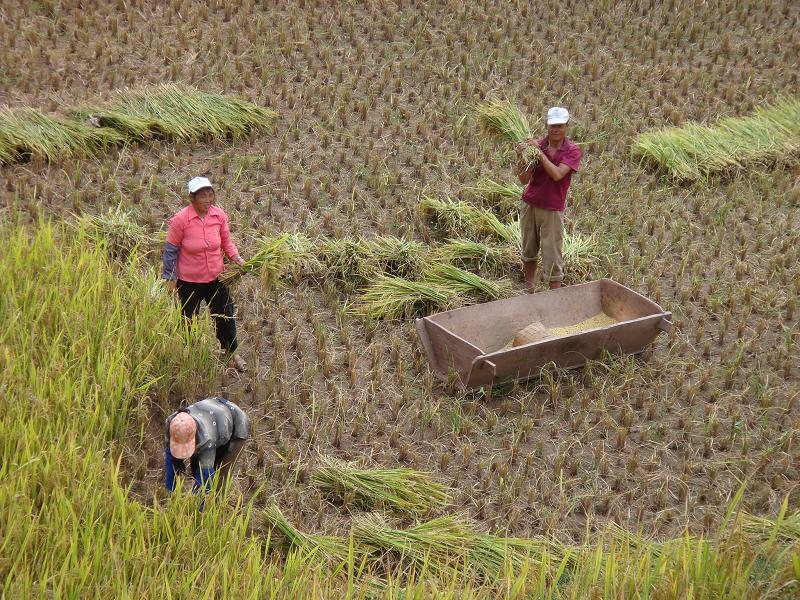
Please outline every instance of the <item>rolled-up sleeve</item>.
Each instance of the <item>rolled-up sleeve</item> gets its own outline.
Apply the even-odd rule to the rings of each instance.
[[[221,216],[221,224],[220,233],[221,245],[227,256],[231,259],[239,254],[238,250],[231,237],[230,233],[229,220],[226,214],[224,212]]]
[[[561,164],[566,164],[575,172],[579,171],[582,152],[580,148],[577,144],[573,144],[561,159]]]
[[[173,280],[177,279],[177,262],[180,249],[179,247],[169,242],[165,242],[162,258],[162,278],[168,280]]]

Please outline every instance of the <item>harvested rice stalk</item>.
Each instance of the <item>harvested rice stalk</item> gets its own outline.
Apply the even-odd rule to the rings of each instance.
[[[447,505],[451,499],[446,486],[432,479],[429,474],[405,468],[385,469],[361,469],[352,464],[327,457],[321,457],[322,466],[317,469],[312,477],[312,481],[323,490],[340,498],[347,494],[352,494],[357,505],[368,510],[372,510],[384,507],[403,515],[421,516],[433,509]]]
[[[474,111],[478,121],[482,128],[498,140],[516,144],[529,139],[532,135],[531,129],[527,119],[517,105],[509,101],[496,98],[492,98],[477,106]],[[538,152],[534,149],[528,149],[523,153],[523,158],[527,163],[538,162]]]
[[[277,505],[272,505],[263,511],[267,522],[284,536],[290,545],[298,548],[310,555],[315,555],[332,562],[341,562],[348,556],[348,541],[340,537],[309,534],[302,532],[293,526],[283,514]]]
[[[341,238],[337,239],[323,238],[320,244],[319,253],[319,260],[328,269],[325,276],[358,285],[369,278],[374,274],[372,268],[368,265],[370,254],[369,246],[360,238]]]
[[[354,520],[353,537],[358,541],[394,556],[411,567],[425,567],[433,574],[441,573],[448,568],[464,561],[475,541],[475,536],[469,527],[452,516],[445,516],[417,524],[404,530],[392,528],[381,515],[370,513]]]
[[[252,129],[268,127],[273,123],[276,113],[269,109],[263,108],[241,99],[203,92],[193,87],[174,84],[163,84],[142,89],[118,91],[106,106],[83,109],[77,114],[97,119],[101,125],[117,129],[129,139],[142,140],[152,137],[187,140],[243,135]]]
[[[664,171],[673,179],[689,181],[704,179],[714,174],[739,171],[750,165],[764,165],[797,156],[800,151],[800,98],[783,97],[771,105],[760,108],[750,116],[724,118],[709,126],[691,123],[681,127],[668,127],[642,133],[634,141],[632,150],[634,155]]]
[[[106,147],[122,143],[125,139],[117,132],[106,127],[96,128],[87,126],[78,121],[63,119],[49,116],[33,108],[10,109],[6,107],[0,107],[0,162],[9,163],[29,157],[41,158],[51,161],[60,158],[95,154]]]
[[[82,229],[96,244],[103,244],[113,257],[124,260],[132,253],[137,250],[147,253],[153,250],[160,240],[159,234],[151,234],[140,224],[137,216],[133,210],[126,210],[120,205],[113,209],[109,209],[106,214],[96,215],[85,214],[81,216],[74,215],[76,228]]]
[[[300,233],[287,234],[285,245],[288,252],[292,257],[291,264],[294,278],[299,279],[306,275],[314,273],[318,273],[322,270],[322,266],[315,254],[317,245],[305,235]]]
[[[478,180],[475,186],[470,189],[480,197],[492,203],[496,203],[501,211],[506,215],[514,213],[518,211],[522,195],[524,188],[521,184],[514,182],[504,184],[485,177]]]
[[[520,236],[509,229],[509,226],[501,222],[492,212],[462,201],[444,200],[423,196],[418,205],[423,214],[435,218],[437,223],[447,234],[455,237],[492,238],[505,242],[513,241],[515,235]]]
[[[577,232],[565,232],[562,247],[562,252],[565,268],[569,273],[572,281],[590,279],[595,271],[599,268],[613,255],[598,239],[595,234],[584,235]]]
[[[800,513],[786,515],[783,509],[777,518],[770,518],[744,513],[742,517],[742,530],[748,535],[761,542],[778,539],[791,544],[796,543],[800,538]]]
[[[413,281],[398,277],[379,275],[376,280],[361,296],[360,303],[356,309],[357,313],[376,319],[395,319],[409,316],[433,309],[442,309],[454,306],[458,295],[452,290],[429,282]]]
[[[478,275],[449,264],[434,263],[423,272],[423,277],[425,281],[453,290],[457,294],[470,297],[477,300],[494,300],[509,295],[511,291],[511,284],[507,281],[490,281]]]
[[[521,198],[524,188],[521,184],[515,182],[505,183],[500,183],[495,181],[490,178],[485,177],[478,180],[475,186],[470,189],[481,197],[491,201],[506,200],[515,202],[517,206]]]
[[[547,542],[537,542],[532,539],[500,537],[488,534],[478,534],[475,539],[475,543],[469,555],[469,561],[481,574],[492,580],[499,578],[507,572],[519,572],[536,552],[547,546]]]
[[[519,251],[510,245],[492,245],[481,242],[465,239],[448,239],[446,243],[433,249],[430,257],[432,261],[474,267],[480,269],[485,267],[495,272],[504,271],[519,264]]]
[[[420,271],[423,265],[427,251],[427,247],[419,242],[391,236],[377,236],[364,240],[367,246],[368,262],[374,272],[403,277],[409,277],[417,275]]]
[[[233,265],[218,277],[224,285],[231,285],[240,279],[243,274],[257,272],[261,274],[263,287],[268,288],[273,284],[291,267],[296,256],[288,247],[287,242],[290,238],[289,234],[284,234],[277,238],[269,238],[262,241],[259,248],[253,256],[242,265]]]

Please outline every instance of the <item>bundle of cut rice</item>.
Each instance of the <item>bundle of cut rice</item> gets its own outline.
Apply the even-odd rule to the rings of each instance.
[[[10,109],[6,107],[0,107],[0,162],[9,163],[29,157],[40,158],[52,161],[60,158],[95,154],[106,147],[121,143],[124,138],[117,132],[112,129],[104,127],[96,128],[88,126],[78,121],[49,116],[33,108]]]
[[[82,117],[92,116],[103,126],[116,129],[130,140],[144,140],[153,137],[161,137],[171,139],[189,140],[242,135],[255,128],[262,128],[271,126],[276,116],[275,112],[238,98],[203,92],[190,86],[174,84],[161,84],[156,86],[138,89],[127,89],[116,93],[105,106],[83,108],[76,113]]]
[[[532,135],[530,126],[527,119],[517,105],[509,101],[496,98],[491,98],[485,102],[476,106],[474,111],[478,121],[482,128],[497,139],[511,143],[515,145],[530,140]],[[536,148],[530,147],[522,155],[526,163],[537,163],[539,154]]]

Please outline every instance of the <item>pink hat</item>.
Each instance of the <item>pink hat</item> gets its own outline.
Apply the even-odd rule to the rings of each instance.
[[[170,433],[170,450],[171,454],[174,458],[183,459],[191,457],[195,449],[195,437],[197,425],[193,417],[189,414],[185,412],[180,412],[171,420],[169,429]]]

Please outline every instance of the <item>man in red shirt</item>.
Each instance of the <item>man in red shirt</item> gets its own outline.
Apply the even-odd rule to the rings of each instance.
[[[544,275],[551,289],[559,288],[563,279],[563,267],[562,248],[564,232],[563,213],[566,203],[566,197],[573,171],[578,172],[580,165],[581,149],[565,136],[569,114],[564,107],[551,107],[547,114],[547,136],[539,140],[529,139],[516,146],[520,158],[527,147],[537,148],[538,160],[527,164],[521,161],[517,169],[520,182],[525,186],[522,196],[522,213],[521,217],[523,273],[529,292],[533,292],[537,268],[537,255],[541,249]]]

